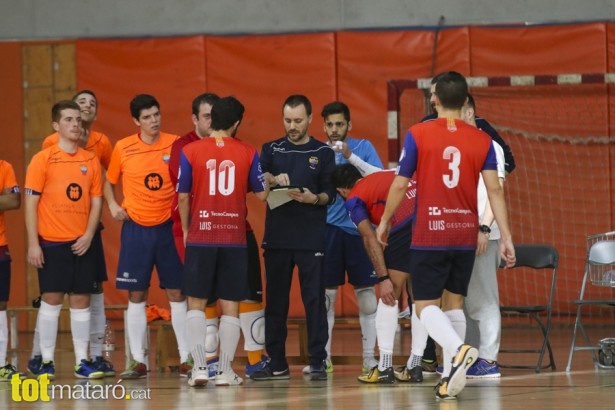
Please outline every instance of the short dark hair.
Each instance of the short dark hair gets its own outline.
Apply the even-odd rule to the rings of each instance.
[[[460,73],[453,71],[449,71],[441,76],[436,84],[435,92],[442,106],[447,109],[458,109],[462,108],[466,101],[468,93],[468,88],[466,80]]]
[[[221,98],[212,106],[211,117],[212,120],[211,125],[212,130],[227,130],[238,121],[242,120],[245,109],[243,105],[233,96]]]
[[[356,167],[350,164],[341,164],[336,166],[331,175],[331,181],[334,188],[345,188],[349,189],[353,187],[356,183],[362,176]]]
[[[75,101],[71,100],[62,100],[57,102],[52,106],[51,113],[52,122],[59,122],[61,118],[61,112],[66,109],[74,109],[80,112],[80,107]]]
[[[88,94],[92,96],[97,103],[97,98],[94,92],[88,89],[83,89],[74,94],[72,98],[73,101],[76,101],[78,97],[82,94]]]
[[[196,97],[192,102],[192,114],[198,117],[201,104],[208,104],[213,106],[215,102],[221,98],[217,94],[211,93],[203,93]]]
[[[308,98],[303,95],[296,94],[294,95],[290,95],[285,101],[282,108],[284,109],[285,106],[290,106],[288,107],[294,108],[300,105],[304,105],[308,117],[312,114],[312,106]]]
[[[448,73],[446,70],[445,72],[443,72],[439,73],[432,77],[431,81],[430,82],[431,85],[437,84],[438,80],[444,75]]]
[[[346,121],[350,122],[350,111],[348,107],[345,103],[338,101],[334,101],[324,106],[321,113],[324,120],[329,116],[335,114],[343,114]]]
[[[156,99],[156,98],[148,94],[138,94],[131,100],[130,105],[130,111],[132,117],[138,120],[140,116],[142,110],[148,109],[154,107],[160,108],[159,102]]]

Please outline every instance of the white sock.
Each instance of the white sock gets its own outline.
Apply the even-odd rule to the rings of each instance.
[[[399,309],[396,301],[394,306],[390,306],[379,300],[375,316],[375,326],[380,354],[378,368],[379,370],[383,371],[392,366],[392,357],[394,345],[395,334],[397,329]]]
[[[331,351],[332,331],[334,326],[335,318],[335,301],[337,296],[338,290],[337,288],[333,289],[326,289],[325,293],[326,299],[327,314],[328,332],[328,339],[326,344],[325,349],[327,353],[327,359],[331,359]]]
[[[264,310],[262,310],[240,313],[239,318],[244,340],[244,350],[247,352],[261,350],[264,348],[265,341],[264,328],[265,330],[264,321]]]
[[[101,294],[90,294],[90,357],[93,359],[102,356],[102,348],[104,336],[106,321],[104,306],[104,294],[100,293]]]
[[[31,358],[35,357],[36,356],[41,356],[40,338],[39,327],[40,307],[38,312],[37,315],[36,323],[33,336],[32,349]]]
[[[234,355],[237,348],[241,332],[241,325],[239,319],[235,317],[224,315],[222,315],[220,321],[219,335],[220,337],[220,354],[219,367],[220,371],[225,373],[232,371],[231,364],[234,358]]]
[[[411,354],[407,362],[407,368],[411,369],[421,364],[423,354],[426,346],[427,340],[429,336],[426,328],[416,314],[416,305],[412,303],[411,328],[411,333],[412,337],[411,344]]]
[[[206,355],[204,347],[207,329],[205,314],[202,310],[188,310],[186,316],[186,334],[194,362],[194,367],[198,368],[206,366]]]
[[[147,326],[146,309],[145,311],[146,302],[135,303],[129,301],[127,309],[126,319],[126,323],[129,339],[130,349],[133,359],[141,363],[145,363],[145,347]]]
[[[40,348],[43,361],[53,361],[55,351],[58,327],[58,322],[62,305],[51,305],[41,300],[41,305],[39,309],[39,313],[38,322],[39,326]]]
[[[206,353],[208,358],[212,358],[217,356],[217,354],[219,343],[219,320],[218,316],[213,318],[206,318],[206,330],[205,347]]]
[[[450,321],[449,317],[436,306],[431,305],[426,307],[422,310],[420,320],[428,331],[429,335],[443,348],[443,377],[447,377],[450,372],[452,356],[456,353],[457,349],[463,344],[463,339],[460,338]]]
[[[89,306],[88,308],[78,309],[70,308],[71,332],[73,341],[76,365],[79,365],[83,359],[88,359],[88,345],[90,338],[90,320],[91,314]]]
[[[368,288],[355,289],[355,294],[357,298],[359,310],[359,319],[361,328],[363,345],[363,359],[374,358],[374,352],[376,344],[376,312],[378,303],[373,286]]]
[[[180,357],[180,363],[184,363],[188,360],[189,346],[186,335],[187,302],[185,300],[181,302],[170,302],[171,312],[171,319],[178,346]]]
[[[7,313],[5,309],[0,312],[0,367],[4,366],[6,362],[6,358],[8,343],[8,330]]]

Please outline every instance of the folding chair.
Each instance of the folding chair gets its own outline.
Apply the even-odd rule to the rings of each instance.
[[[552,307],[556,282],[559,255],[556,249],[550,245],[532,244],[515,245],[516,263],[513,269],[502,270],[504,275],[516,275],[522,273],[517,268],[524,268],[524,283],[538,283],[542,280],[549,285],[548,295],[536,295],[536,300],[540,299],[543,304],[532,304],[516,306],[501,306],[500,311],[505,314],[526,315],[532,319],[540,330],[542,335],[541,347],[532,349],[500,349],[500,353],[538,353],[538,360],[536,365],[507,365],[500,363],[501,368],[533,369],[538,373],[542,369],[550,367],[555,370],[555,365],[553,353],[549,340],[549,336],[551,328]],[[547,350],[549,355],[549,363],[543,366],[543,358]],[[543,321],[541,314],[545,316]]]
[[[582,322],[582,309],[584,306],[615,307],[615,299],[596,298],[590,299],[586,299],[586,293],[588,286],[588,281],[592,286],[607,287],[615,287],[615,231],[601,234],[588,236],[588,247],[584,274],[579,299],[571,302],[577,305],[577,312],[574,327],[570,351],[566,371],[570,371],[574,352],[579,351],[591,351],[594,365],[597,368],[615,368],[615,363],[608,364],[602,363],[597,356],[595,351],[600,350],[602,346],[591,342],[586,332]],[[586,344],[582,345],[577,345],[577,333],[579,330]]]

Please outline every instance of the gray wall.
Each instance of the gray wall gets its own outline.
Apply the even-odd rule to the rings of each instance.
[[[615,18],[615,0],[355,0],[58,0],[0,0],[0,40],[15,40],[61,38],[126,37],[165,36],[199,34],[226,34],[325,31],[366,28],[390,28],[428,26],[437,26],[441,15],[445,26],[504,23],[525,24],[611,20]]]

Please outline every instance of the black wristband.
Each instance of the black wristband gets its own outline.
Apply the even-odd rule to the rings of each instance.
[[[377,282],[380,283],[391,278],[390,277],[387,273],[387,275],[380,276],[377,278]]]
[[[484,224],[479,226],[479,231],[486,234],[490,234],[491,232],[491,230],[489,226]]]

